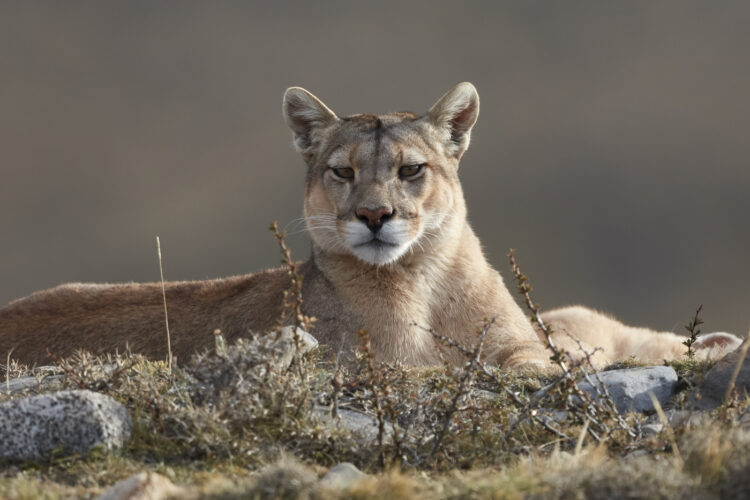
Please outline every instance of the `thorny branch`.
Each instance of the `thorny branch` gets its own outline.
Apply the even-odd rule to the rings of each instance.
[[[478,343],[475,347],[470,360],[466,363],[464,371],[460,380],[458,389],[454,395],[449,408],[446,412],[443,418],[443,425],[434,442],[427,460],[431,460],[441,444],[450,427],[450,424],[454,414],[458,409],[460,403],[472,385],[475,373],[480,361],[481,354],[488,329],[495,321],[495,317],[484,325],[481,330]]]
[[[551,337],[552,333],[551,329],[543,320],[538,305],[534,303],[530,296],[531,287],[528,281],[528,277],[521,272],[520,268],[516,262],[514,250],[512,248],[508,255],[514,276],[517,282],[518,291],[524,298],[527,308],[532,313],[532,318],[544,335],[549,349],[553,352],[552,361],[556,362],[561,368],[564,374],[568,375],[568,370],[565,364],[562,352],[557,349]]]
[[[378,388],[375,384],[375,380],[382,380],[382,376],[376,371],[375,362],[375,357],[368,332],[360,329],[359,333],[362,349],[366,357],[370,390],[373,396],[373,400],[375,407],[378,426],[378,442],[380,451],[379,455],[379,459],[381,467],[385,467],[385,449],[384,445],[385,429],[385,419]],[[387,384],[383,389],[386,396],[389,391]]]

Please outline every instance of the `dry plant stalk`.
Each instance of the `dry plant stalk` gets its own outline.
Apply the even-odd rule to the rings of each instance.
[[[368,332],[360,329],[359,334],[362,350],[365,355],[367,363],[366,365],[368,372],[369,387],[372,394],[375,407],[378,427],[379,460],[381,468],[385,468],[385,448],[384,444],[385,430],[385,424],[384,413],[380,398],[379,389],[376,385],[376,381],[382,380],[382,374],[376,369],[375,362],[375,357]]]
[[[553,352],[552,361],[558,364],[566,375],[569,373],[563,357],[563,353],[558,350],[551,337],[552,331],[550,327],[543,321],[538,305],[534,303],[530,296],[530,292],[532,288],[528,282],[528,277],[521,272],[520,268],[516,262],[514,250],[510,249],[508,256],[514,276],[517,282],[519,292],[524,298],[526,306],[531,313],[533,319],[544,335],[549,349]]]
[[[55,364],[61,367],[67,376],[71,378],[79,387],[80,389],[84,390],[88,388],[67,364],[66,364],[47,348],[45,348],[46,356]]]
[[[337,420],[340,418],[339,411],[339,398],[342,391],[344,381],[343,380],[343,375],[338,353],[335,360],[333,376],[332,375],[331,384],[333,389],[332,394],[332,402],[331,417]]]
[[[674,432],[666,416],[660,403],[653,392],[649,392],[649,396],[656,411],[660,421],[669,440],[672,447],[673,454],[676,461],[680,468],[683,466],[684,462],[678,447]]]
[[[165,323],[167,339],[167,346],[168,352],[167,361],[169,374],[172,372],[172,361],[171,340],[169,326],[165,287],[164,276],[163,272],[162,257],[160,245],[160,240],[158,236],[156,236],[158,260],[159,262],[160,278],[163,301],[164,309]]]
[[[302,295],[303,277],[299,270],[299,268],[292,258],[291,251],[286,244],[285,239],[285,233],[280,232],[277,221],[274,221],[269,227],[269,229],[277,240],[282,257],[282,264],[286,266],[291,280],[291,288],[283,292],[283,307],[280,320],[283,324],[286,311],[293,310],[295,328],[293,336],[295,348],[295,352],[293,358],[295,361],[300,350],[300,340],[296,326],[309,333],[315,318],[304,314],[302,308],[303,299]],[[294,362],[301,377],[303,376],[303,368],[300,363]]]
[[[526,408],[526,403],[520,399],[516,393],[509,389],[505,383],[489,370],[484,362],[478,359],[478,365],[482,372],[503,390],[510,399],[518,408]],[[430,333],[436,339],[446,346],[454,348],[458,350],[468,358],[471,359],[474,352],[466,348],[452,339],[440,334],[433,329],[424,327],[416,323],[412,323],[412,325],[416,326]]]
[[[598,371],[592,370],[596,382],[595,384],[581,362],[579,365],[584,377],[592,387],[594,387],[597,393],[597,400],[603,401],[604,411],[610,415],[617,423],[621,430],[625,430],[630,437],[635,438],[637,434],[627,423],[617,409],[609,391],[600,376]],[[569,337],[577,343],[580,351],[584,354],[585,361],[590,367],[594,367],[590,358],[601,348],[596,348],[593,352],[589,352],[584,348],[579,339],[573,336],[569,333],[565,332]]]
[[[606,436],[610,434],[611,430],[600,418],[601,413],[612,417],[621,429],[625,430],[631,437],[636,436],[634,432],[625,422],[619,414],[608,392],[599,378],[591,362],[591,356],[574,337],[584,355],[579,362],[572,365],[573,370],[580,370],[590,382],[589,375],[585,369],[584,364],[588,364],[597,378],[598,384],[591,383],[597,392],[598,400],[604,402],[599,404],[577,386],[575,377],[564,361],[566,355],[572,360],[570,356],[556,347],[551,337],[552,329],[542,319],[539,307],[531,298],[530,293],[532,289],[528,281],[528,277],[521,272],[520,267],[516,262],[514,250],[511,249],[508,255],[514,276],[518,285],[518,291],[523,297],[527,308],[530,312],[533,320],[544,335],[549,349],[554,353],[551,359],[560,367],[563,373],[562,377],[549,386],[550,390],[562,384],[580,399],[581,409],[571,408],[575,412],[580,412],[584,421],[589,421],[594,426],[588,426],[587,431],[597,442],[601,442],[604,437],[598,435],[594,428],[596,428]]]
[[[8,394],[10,394],[10,369],[11,355],[13,351],[14,348],[11,348],[7,353],[5,370],[6,380],[6,389]]]
[[[284,303],[285,309],[292,309],[295,320],[295,325],[306,331],[310,329],[316,318],[308,316],[303,313],[302,306],[303,301],[302,294],[302,289],[303,277],[300,272],[298,264],[293,261],[290,250],[286,244],[285,239],[285,233],[280,232],[277,221],[274,221],[269,227],[277,241],[282,255],[282,264],[286,266],[291,279],[291,289],[284,291]]]
[[[495,317],[484,324],[480,331],[479,340],[473,351],[470,359],[466,364],[463,373],[459,382],[459,386],[452,399],[450,408],[446,412],[443,418],[442,427],[435,439],[428,458],[428,462],[435,455],[450,427],[451,420],[458,409],[461,401],[472,388],[475,373],[478,368],[487,331],[491,325],[495,322]]]
[[[512,433],[525,419],[529,418],[540,425],[546,430],[559,438],[569,441],[572,439],[555,427],[546,419],[542,418],[538,411],[534,401],[524,401],[520,399],[519,395],[511,390],[502,380],[489,370],[483,361],[477,359],[477,364],[482,373],[495,383],[508,396],[510,400],[520,411],[519,417],[517,420],[506,433],[505,437],[506,441]],[[434,329],[422,327],[415,323],[413,324],[429,332],[439,341],[447,346],[458,350],[470,359],[472,358],[473,352],[450,338],[439,334]],[[553,385],[559,384],[565,378],[558,381]],[[598,440],[598,436],[594,436]]]

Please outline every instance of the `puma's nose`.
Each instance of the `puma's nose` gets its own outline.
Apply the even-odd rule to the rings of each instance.
[[[367,225],[372,232],[377,232],[382,227],[383,223],[393,216],[394,212],[391,208],[382,207],[372,210],[365,207],[361,207],[356,210],[356,214],[359,219]]]

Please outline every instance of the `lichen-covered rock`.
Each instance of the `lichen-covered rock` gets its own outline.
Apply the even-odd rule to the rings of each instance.
[[[624,413],[629,411],[646,412],[655,410],[650,396],[651,392],[662,406],[667,403],[674,393],[677,383],[677,373],[669,366],[653,366],[651,367],[644,367],[614,370],[599,372],[598,377],[606,388],[619,412]],[[593,397],[597,397],[597,387],[601,393],[602,389],[596,376],[590,376],[591,383],[585,380],[578,383],[579,388]]]
[[[111,449],[119,447],[129,438],[131,431],[131,422],[126,410],[121,404],[108,396],[88,391],[63,391],[13,400],[0,405],[0,458],[15,460],[32,460],[47,456],[52,452],[58,450],[63,453],[86,453],[96,447]]]

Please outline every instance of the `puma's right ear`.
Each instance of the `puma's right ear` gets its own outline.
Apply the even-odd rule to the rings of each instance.
[[[295,148],[304,155],[311,153],[311,148],[315,141],[315,132],[337,121],[338,117],[321,101],[312,94],[301,87],[291,87],[286,90],[283,100],[283,115],[288,126],[292,129]]]
[[[441,97],[430,109],[427,114],[431,122],[440,129],[444,130],[448,134],[448,152],[459,158],[468,147],[470,140],[470,132],[478,117],[479,111],[479,97],[475,87],[469,81],[458,84]]]

